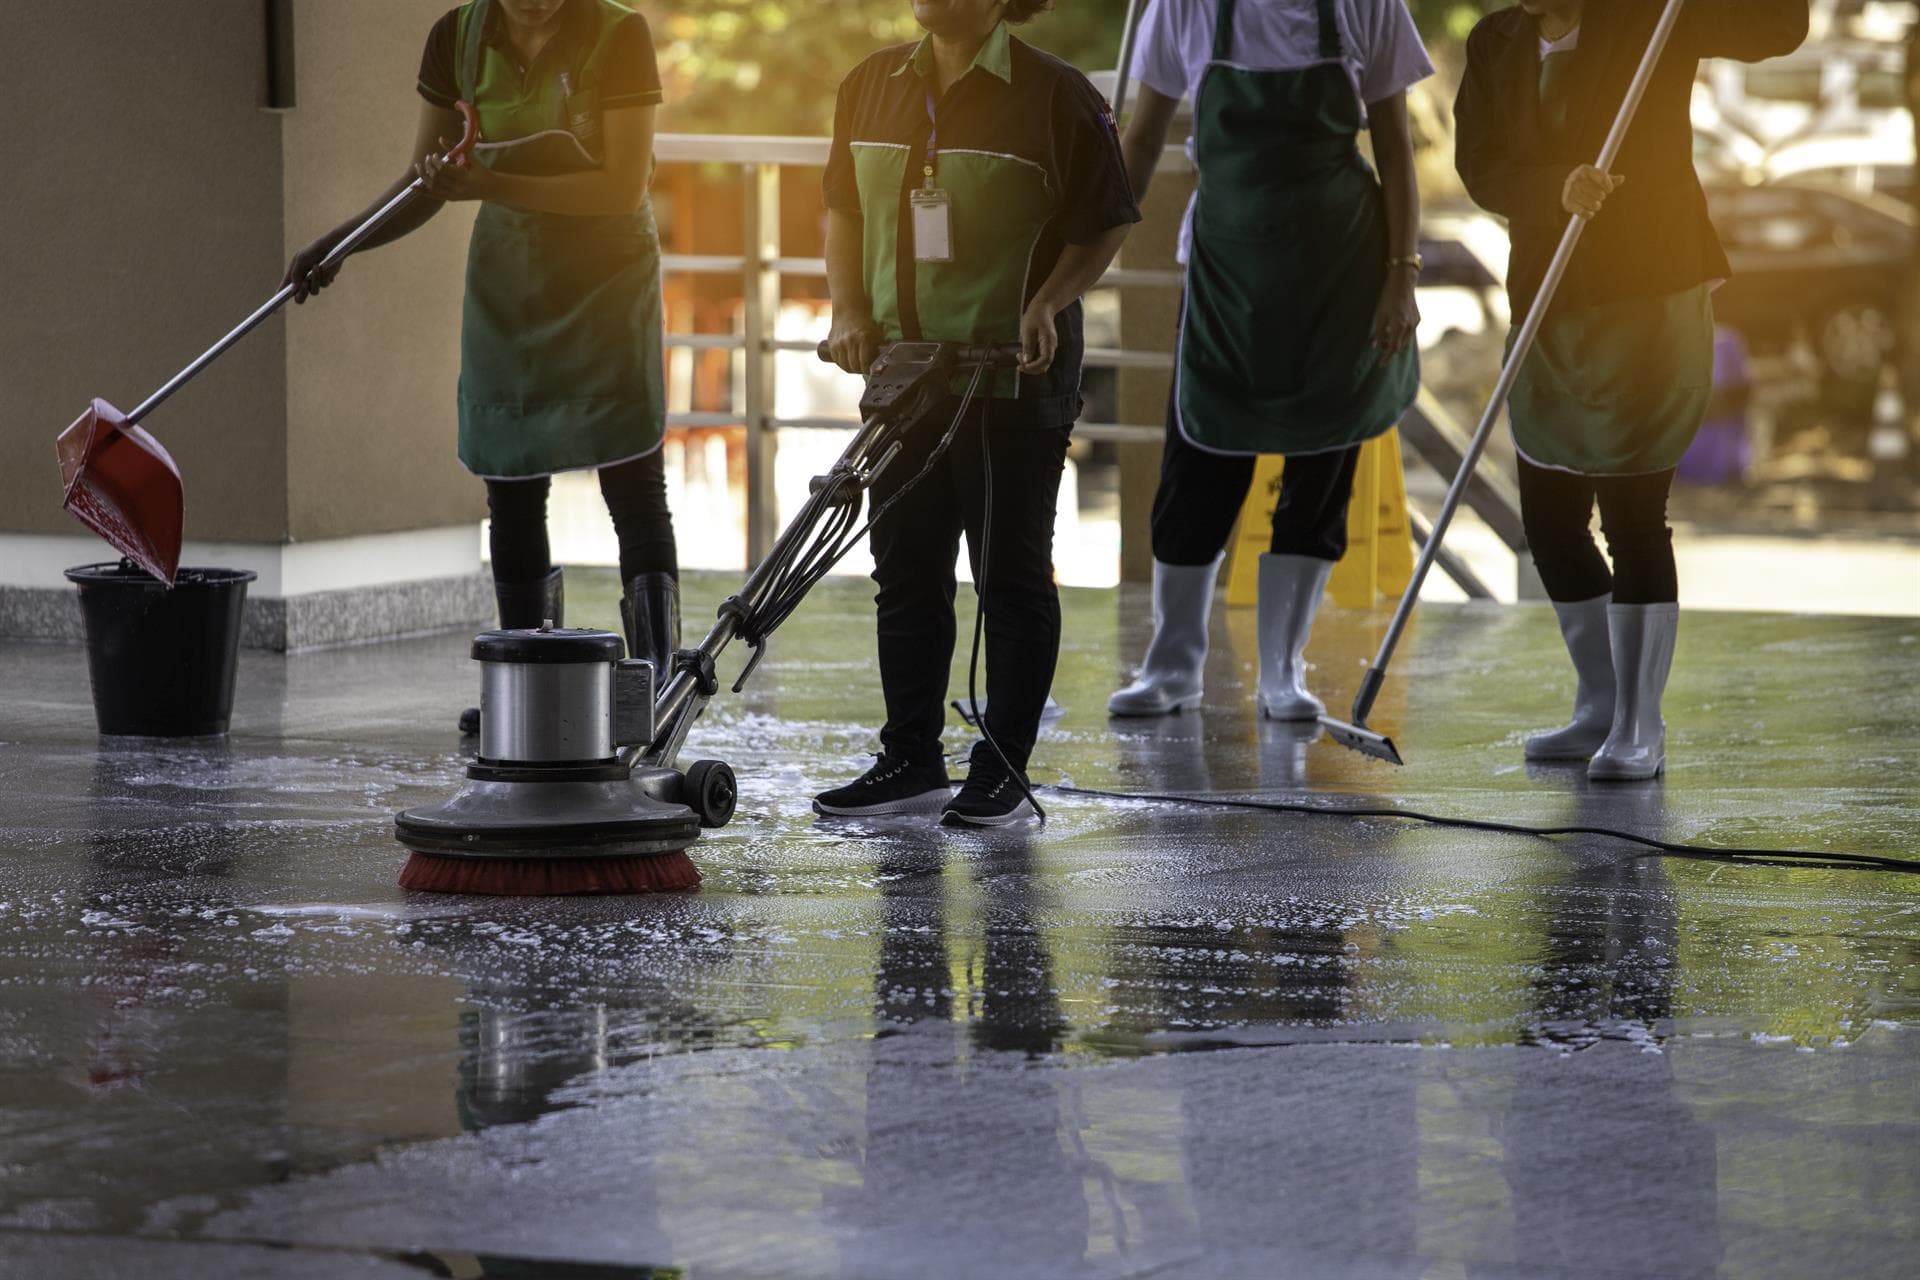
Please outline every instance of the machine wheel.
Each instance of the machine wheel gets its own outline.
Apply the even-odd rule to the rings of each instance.
[[[735,813],[738,797],[736,777],[730,766],[721,761],[703,760],[695,763],[686,771],[682,802],[693,810],[703,828],[713,829],[727,825]]]

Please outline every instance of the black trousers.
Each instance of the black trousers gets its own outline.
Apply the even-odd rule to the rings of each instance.
[[[1173,398],[1170,394],[1162,469],[1150,519],[1154,558],[1164,564],[1192,567],[1212,564],[1227,544],[1253,481],[1257,457],[1212,454],[1187,442],[1179,431]],[[1286,459],[1268,548],[1274,554],[1300,555],[1338,562],[1347,550],[1347,512],[1361,446]]]
[[[888,718],[880,736],[887,754],[923,764],[938,763],[956,635],[956,558],[964,534],[984,616],[988,727],[1016,770],[1027,768],[1060,652],[1061,616],[1052,558],[1056,506],[1071,427],[1043,428],[994,422],[990,401],[975,403],[948,452],[872,530],[880,674]],[[869,499],[876,507],[920,474],[958,406],[951,403],[922,423],[875,485]],[[985,472],[987,456],[991,456],[992,523],[987,525]]]
[[[663,570],[678,576],[677,545],[667,498],[663,448],[649,455],[600,469],[597,478],[618,538],[621,579],[624,583],[643,573]],[[507,584],[533,583],[545,577],[552,567],[547,527],[547,503],[551,485],[548,476],[522,480],[487,480],[486,487],[491,518],[490,541],[494,581]]]
[[[1561,604],[1588,600],[1610,593],[1617,604],[1658,604],[1678,601],[1678,578],[1667,506],[1675,474],[1672,470],[1639,476],[1591,477],[1538,467],[1522,457],[1518,465],[1523,521],[1534,561],[1550,599]],[[1591,526],[1596,502],[1613,562],[1612,570],[1595,542]]]

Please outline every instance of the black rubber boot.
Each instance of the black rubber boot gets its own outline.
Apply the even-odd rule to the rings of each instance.
[[[564,587],[562,570],[556,566],[544,577],[529,583],[514,584],[494,582],[500,629],[537,629],[549,620],[556,627],[564,625]],[[459,718],[459,730],[464,735],[478,734],[480,726],[480,712],[477,707],[464,709]]]
[[[663,684],[671,670],[673,657],[682,642],[678,579],[667,571],[652,571],[638,575],[626,583],[621,607],[629,658],[653,662],[657,684]]]

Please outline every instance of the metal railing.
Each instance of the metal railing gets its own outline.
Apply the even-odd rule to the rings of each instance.
[[[747,552],[750,562],[759,562],[779,534],[774,484],[777,432],[783,428],[854,425],[842,419],[782,418],[776,414],[774,358],[781,351],[812,351],[814,343],[778,340],[772,335],[786,279],[824,279],[827,269],[823,258],[783,256],[780,171],[788,167],[825,168],[831,141],[823,137],[663,134],[655,142],[658,162],[731,166],[740,173],[743,202],[743,253],[714,255],[664,254],[663,272],[737,276],[744,304],[739,335],[668,333],[664,342],[671,349],[742,352],[744,359],[741,401],[733,412],[683,412],[669,415],[669,425],[693,427],[745,426]],[[1453,433],[1437,403],[1424,395],[1405,433],[1415,452],[1444,472]],[[1496,484],[1478,484],[1468,501],[1517,553],[1523,552],[1516,502]],[[1090,347],[1084,356],[1087,367],[1121,370],[1172,370],[1171,352]],[[1184,281],[1181,271],[1114,267],[1102,278],[1099,288],[1179,290]],[[1075,426],[1076,437],[1099,441],[1160,444],[1165,424],[1082,423]],[[1486,598],[1491,595],[1463,563],[1448,556],[1440,565],[1471,597]],[[1190,173],[1191,163],[1181,147],[1168,147],[1159,165],[1160,173]]]

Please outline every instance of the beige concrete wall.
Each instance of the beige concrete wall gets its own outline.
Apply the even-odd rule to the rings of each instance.
[[[8,4],[4,17],[6,70],[0,89],[7,124],[0,134],[0,458],[0,531],[67,533],[80,529],[61,509],[53,439],[97,395],[129,409],[272,293],[282,269],[280,123],[261,110],[265,78],[263,5],[225,0],[165,4],[142,0],[64,0],[56,4]],[[270,324],[155,414],[147,425],[168,445],[186,475],[190,539],[277,540],[285,529],[287,507],[283,333]]]
[[[97,394],[128,410],[275,291],[290,251],[363,206],[405,169],[420,102],[414,87],[424,35],[450,0],[297,0],[298,107],[286,115],[265,112],[265,6],[256,0],[66,0],[7,12],[6,128],[0,138],[0,430],[0,533],[78,533],[81,528],[61,511],[52,440]],[[479,519],[482,489],[454,461],[459,306],[469,210],[453,209],[415,236],[351,264],[337,285],[314,303],[267,322],[148,421],[184,473],[189,540],[273,544],[442,526]]]
[[[288,537],[301,541],[475,522],[484,514],[483,489],[455,459],[458,336],[466,242],[475,206],[451,206],[415,235],[350,262],[334,287],[288,316],[286,365],[289,487]],[[298,107],[284,117],[284,248],[287,255],[363,206],[406,169],[421,101],[415,89],[420,55],[429,28],[452,0],[296,0]]]

